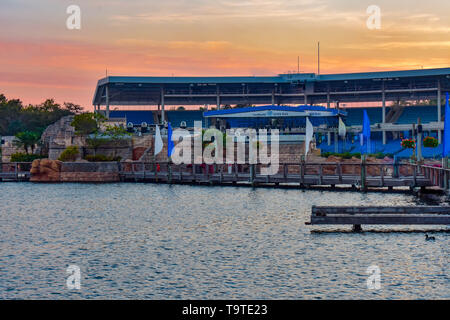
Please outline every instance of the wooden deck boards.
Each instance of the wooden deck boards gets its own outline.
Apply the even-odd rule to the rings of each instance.
[[[312,206],[311,221],[306,224],[317,225],[383,225],[450,225],[450,207],[434,206],[384,207],[370,207],[366,206],[344,207],[338,207],[328,206],[324,207]]]

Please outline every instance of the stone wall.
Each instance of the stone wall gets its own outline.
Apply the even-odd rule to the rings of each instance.
[[[23,148],[16,148],[13,144],[13,142],[15,138],[14,136],[4,136],[0,138],[4,140],[4,144],[1,147],[1,161],[4,162],[10,162],[10,158],[12,154],[20,152],[23,153],[25,152]]]
[[[66,162],[62,162],[55,160],[41,159],[43,160],[35,160],[32,165],[30,181],[37,182],[115,182],[120,181],[119,174],[119,164],[116,162]]]

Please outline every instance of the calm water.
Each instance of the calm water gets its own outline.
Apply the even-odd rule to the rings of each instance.
[[[122,298],[155,299],[330,299],[387,298],[397,299],[436,298],[450,298],[449,255],[450,235],[448,227],[396,227],[365,227],[373,231],[357,234],[342,232],[352,227],[311,227],[304,224],[309,218],[311,205],[408,205],[417,203],[413,196],[402,194],[385,194],[239,188],[235,187],[202,187],[143,184],[56,184],[0,183],[0,299]],[[66,288],[66,267],[73,264],[81,267],[81,291]],[[368,290],[366,269],[371,265],[378,265],[381,271],[381,290]],[[424,232],[411,232],[431,229],[442,231],[432,233],[436,242],[425,242]],[[390,230],[404,230],[408,232],[383,232]]]

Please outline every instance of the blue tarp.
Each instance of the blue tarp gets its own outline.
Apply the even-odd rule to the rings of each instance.
[[[370,153],[370,141],[371,131],[370,124],[370,120],[366,111],[367,110],[364,110],[363,121],[363,129],[362,136],[364,140],[364,149],[363,147],[364,153]]]

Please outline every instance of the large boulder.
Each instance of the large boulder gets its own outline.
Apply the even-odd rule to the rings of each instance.
[[[37,182],[55,182],[60,181],[61,171],[61,161],[56,160],[42,159],[37,159],[32,162],[32,166],[30,171],[31,175],[30,181]]]

